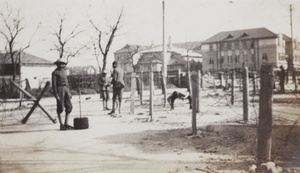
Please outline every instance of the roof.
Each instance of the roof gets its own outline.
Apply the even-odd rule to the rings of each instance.
[[[202,57],[202,55],[193,51],[188,50],[183,48],[179,48],[174,46],[171,47],[173,48],[167,47],[167,52],[180,54],[183,57],[188,57],[186,56],[193,57]],[[155,47],[155,48],[142,51],[140,52],[143,54],[158,52],[160,52],[161,53],[163,48],[161,47],[163,46],[157,46],[159,47]]]
[[[276,38],[279,36],[266,28],[255,28],[253,29],[246,29],[240,30],[228,31],[220,32],[204,41],[203,43],[208,43],[225,41],[242,40],[249,39],[268,38]]]
[[[20,54],[21,60],[21,64],[26,64],[43,65],[54,65],[52,61],[49,61],[45,59],[41,58],[38,57],[25,52],[21,52]],[[0,63],[3,64],[11,64],[11,59],[6,55],[8,54],[2,53],[0,53]],[[15,57],[19,54],[15,53]]]
[[[188,42],[178,43],[173,43],[173,46],[180,48],[181,48],[189,50],[196,50],[201,49],[201,47],[202,41],[196,41],[192,42]]]
[[[136,45],[126,44],[124,47],[114,52],[115,54],[118,53],[124,53],[133,52],[137,51],[138,52],[149,49],[152,47],[150,46],[146,46]]]

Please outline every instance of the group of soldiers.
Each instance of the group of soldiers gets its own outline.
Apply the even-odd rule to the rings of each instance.
[[[60,126],[60,130],[67,130],[75,128],[69,124],[69,116],[71,112],[73,107],[71,102],[72,94],[71,94],[68,82],[67,75],[65,67],[66,67],[67,61],[61,58],[54,62],[58,67],[52,72],[52,86],[55,99],[56,97],[57,107],[56,111],[58,116]],[[113,102],[111,112],[107,113],[111,116],[114,117],[120,116],[121,110],[121,104],[123,92],[123,89],[125,86],[123,78],[124,77],[124,73],[122,69],[118,67],[117,61],[112,62],[113,70],[111,76],[111,81],[106,77],[107,71],[105,70],[103,71],[100,80],[100,90],[103,101],[103,110],[110,110],[107,105],[109,97],[109,92],[108,88],[112,84],[113,92],[113,96],[112,100]],[[63,122],[61,115],[63,112],[65,108],[65,119]],[[115,110],[116,108],[116,104],[118,104],[118,115]]]

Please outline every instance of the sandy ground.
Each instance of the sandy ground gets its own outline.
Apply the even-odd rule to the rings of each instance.
[[[226,92],[220,89],[215,92],[211,89],[201,89],[201,109],[197,116],[197,135],[191,135],[191,112],[187,100],[175,100],[175,110],[171,111],[169,107],[163,107],[163,96],[160,90],[155,90],[153,122],[147,122],[149,111],[149,91],[145,91],[144,105],[140,105],[137,99],[134,114],[130,114],[129,92],[125,94],[122,109],[122,118],[112,118],[107,115],[108,111],[102,111],[102,103],[97,95],[81,95],[81,107],[78,96],[73,96],[72,100],[74,107],[72,118],[80,117],[80,108],[81,108],[81,117],[88,117],[90,128],[83,130],[76,130],[60,131],[58,123],[54,125],[38,107],[25,125],[20,122],[27,113],[31,105],[29,101],[23,109],[0,112],[1,117],[0,136],[0,173],[30,173],[75,172],[81,173],[104,172],[110,173],[125,172],[131,173],[135,172],[164,173],[187,172],[248,172],[249,167],[256,162],[257,129],[259,109],[258,105],[259,95],[249,97],[251,101],[249,106],[251,120],[248,124],[243,124],[242,95],[237,86],[234,105],[230,105],[230,92]],[[286,172],[300,172],[300,126],[299,117],[300,95],[289,92],[285,94],[274,94],[273,115],[272,160]],[[55,100],[51,98],[42,98],[41,103],[55,118]],[[187,94],[186,89],[168,89],[168,95],[175,90]],[[8,104],[1,107],[9,107]]]

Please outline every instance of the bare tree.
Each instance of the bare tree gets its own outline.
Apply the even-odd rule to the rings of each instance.
[[[93,41],[92,45],[93,43],[94,55],[96,58],[99,71],[99,72],[103,71],[101,69],[101,67],[99,59],[100,54],[100,50],[97,49],[97,46]]]
[[[66,28],[64,24],[66,18],[62,17],[59,24],[58,30],[55,31],[51,34],[54,35],[58,41],[54,44],[55,48],[51,50],[55,50],[59,52],[59,58],[64,58],[68,61],[70,61],[70,57],[74,57],[79,54],[85,47],[86,49],[86,44],[82,44],[84,45],[78,47],[78,45],[76,46],[71,46],[71,41],[77,38],[84,30],[79,28],[81,24],[76,25],[68,34],[64,34],[66,33]]]
[[[137,64],[140,58],[141,57],[137,58],[134,58],[134,56],[138,54],[140,52],[141,46],[139,45],[134,46],[133,48],[130,48],[130,46],[127,47],[128,54],[129,56],[128,60],[133,69],[134,72],[136,72]]]
[[[117,19],[116,23],[110,26],[109,27],[110,30],[106,32],[100,29],[96,26],[92,20],[90,20],[90,22],[96,31],[97,33],[97,44],[98,48],[100,51],[103,57],[103,59],[102,72],[105,68],[106,70],[107,61],[107,57],[111,46],[113,42],[113,40],[117,31],[120,27],[121,18],[123,17],[123,9],[122,9]],[[107,35],[108,37],[108,39],[106,43],[102,35]]]
[[[20,55],[23,51],[31,46],[31,42],[34,35],[34,34],[31,37],[25,46],[20,45],[21,40],[17,39],[20,38],[21,33],[25,33],[24,19],[25,18],[20,16],[20,10],[14,11],[8,7],[7,3],[6,6],[7,14],[6,14],[2,11],[0,11],[0,15],[3,22],[4,27],[0,29],[0,33],[5,39],[6,44],[5,45],[5,53],[4,57],[10,58],[13,68],[13,80],[15,80],[17,73],[17,63],[19,63],[20,59]],[[39,29],[39,25],[38,25],[34,33]]]

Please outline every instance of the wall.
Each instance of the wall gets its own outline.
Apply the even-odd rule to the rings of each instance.
[[[26,77],[29,81],[31,88],[39,88],[40,85],[43,88],[45,84],[47,81],[51,81],[51,75],[54,70],[55,70],[56,66],[52,66],[48,65],[50,66],[22,66],[21,69],[21,79],[22,83],[21,84],[24,89],[26,85],[25,82]]]
[[[260,61],[259,67],[264,63],[268,63],[276,65],[278,57],[277,44],[277,39],[273,38],[275,39],[261,39],[258,41],[259,51],[259,63]],[[266,53],[267,55],[267,60],[263,60],[263,54]]]

